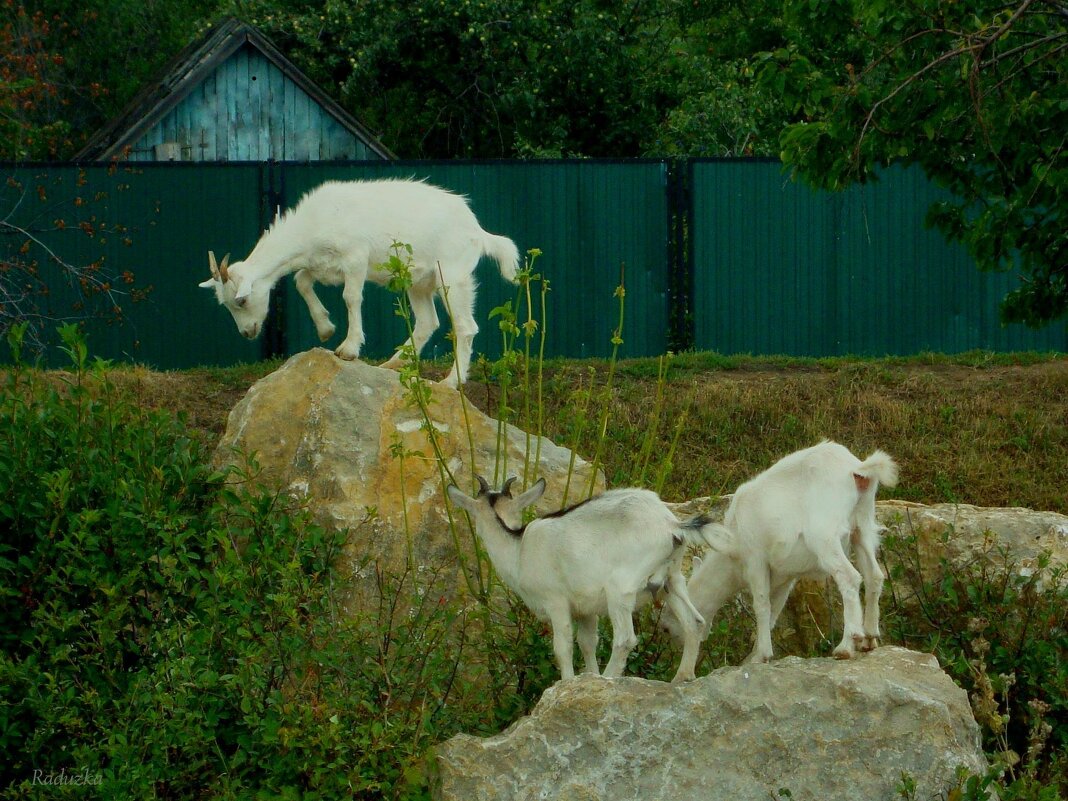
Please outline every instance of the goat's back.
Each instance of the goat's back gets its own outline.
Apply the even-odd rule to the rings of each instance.
[[[595,497],[561,514],[544,516],[530,523],[524,532],[520,560],[523,569],[540,570],[547,567],[549,573],[568,577],[568,583],[596,584],[623,573],[634,576],[635,590],[650,575],[659,570],[672,559],[678,547],[674,536],[678,521],[656,493],[640,489],[616,489]],[[527,576],[538,580],[547,577],[548,573],[541,576]]]
[[[296,248],[312,248],[329,253],[344,253],[367,249],[376,261],[387,255],[393,242],[412,246],[414,260],[419,263],[433,262],[461,252],[480,254],[485,234],[464,197],[418,180],[376,180],[372,181],[329,181],[310,191],[272,227],[264,239],[275,239],[270,248],[287,252]]]

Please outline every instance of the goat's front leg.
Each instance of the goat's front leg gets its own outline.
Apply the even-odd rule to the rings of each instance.
[[[354,271],[347,273],[343,290],[343,297],[348,311],[348,330],[344,341],[336,348],[335,352],[338,357],[345,360],[354,360],[358,358],[364,339],[364,333],[362,325],[362,299],[365,271]]]
[[[706,630],[707,623],[694,606],[687,593],[686,583],[680,571],[675,570],[669,577],[667,585],[667,599],[669,607],[677,619],[682,630],[683,651],[677,671],[672,682],[692,681],[695,677],[695,668],[700,646],[700,632]]]
[[[598,615],[591,615],[577,619],[577,637],[580,651],[584,660],[584,672],[598,674],[600,670],[596,653],[598,641]]]
[[[549,610],[549,615],[552,632],[552,641],[554,654],[563,680],[570,679],[575,677],[573,661],[573,640],[572,621],[569,608],[565,606]]]
[[[777,584],[773,584],[771,588],[770,599],[771,616],[770,619],[770,629],[774,628],[796,583],[797,578],[790,578]]]
[[[612,655],[603,673],[605,677],[612,678],[621,677],[625,669],[628,656],[637,644],[637,639],[633,627],[633,612],[636,602],[636,593],[607,598],[608,609],[613,631],[613,642]]]
[[[746,566],[746,577],[752,598],[752,603],[756,626],[755,644],[752,651],[745,661],[751,663],[761,663],[770,661],[773,654],[771,638],[771,617],[770,578],[768,566],[762,560]]]
[[[301,269],[295,274],[294,281],[296,288],[306,304],[316,329],[320,341],[325,342],[333,336],[336,330],[329,317],[329,313],[320,300],[314,290],[314,280],[309,272],[305,269]]]

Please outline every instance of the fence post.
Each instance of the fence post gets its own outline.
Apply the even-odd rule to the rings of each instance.
[[[693,314],[693,265],[689,245],[691,234],[690,228],[692,217],[690,187],[692,183],[692,161],[688,159],[669,159],[667,163],[667,200],[669,241],[667,246],[669,277],[669,322],[668,349],[674,352],[692,349],[695,341],[695,330]]]
[[[262,339],[261,358],[266,359],[286,356],[288,352],[288,338],[286,312],[289,281],[281,279],[273,289],[271,295],[271,307],[266,321]],[[285,166],[271,160],[260,165],[260,186],[261,228],[266,229],[287,206],[285,172]]]

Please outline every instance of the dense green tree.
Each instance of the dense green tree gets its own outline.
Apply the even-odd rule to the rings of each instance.
[[[587,0],[423,0],[401,4],[323,0],[301,3],[257,0],[235,4],[231,11],[262,28],[296,63],[341,100],[402,157],[492,157],[528,155],[639,156],[667,113],[678,101],[685,55],[679,45],[679,13],[690,4],[675,0],[621,3]]]
[[[792,0],[785,5],[785,45],[770,53],[761,73],[763,86],[781,96],[789,112],[802,120],[788,127],[782,138],[782,159],[811,183],[832,189],[876,177],[879,168],[892,163],[918,164],[928,176],[953,191],[958,200],[933,207],[928,219],[950,238],[964,243],[983,270],[1020,269],[1023,280],[1002,305],[1003,320],[1038,326],[1068,314],[1068,64],[1068,8],[1062,0],[959,0],[955,2],[890,2],[886,0]]]
[[[679,102],[667,112],[656,140],[647,147],[650,155],[715,156],[778,156],[779,136],[787,113],[778,96],[758,83],[754,54],[779,48],[785,44],[782,32],[781,3],[763,0],[740,3],[735,0],[708,0],[692,4],[679,19],[684,36],[682,47],[687,56],[681,75]]]

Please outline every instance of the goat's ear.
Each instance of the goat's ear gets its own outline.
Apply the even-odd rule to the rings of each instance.
[[[239,306],[244,306],[252,292],[254,281],[250,280],[246,280],[241,282],[240,286],[237,289],[234,300],[235,304]]]
[[[451,502],[456,506],[472,512],[474,505],[474,500],[462,492],[459,488],[454,485],[447,486],[447,494]]]
[[[216,283],[217,283],[216,279],[213,277],[199,283],[198,287],[204,288],[213,289]]]
[[[531,487],[515,499],[515,508],[522,509],[533,504],[542,497],[546,489],[546,480],[542,477]]]

